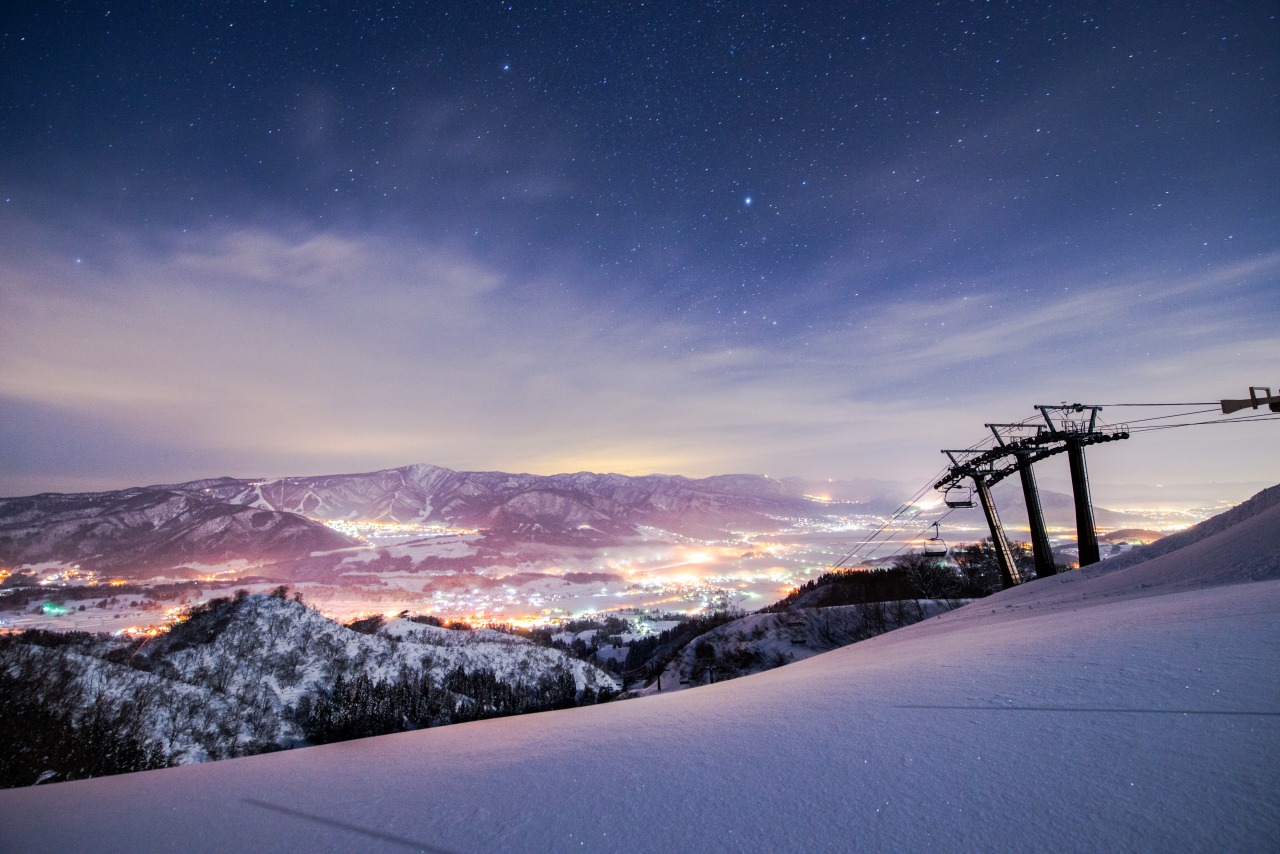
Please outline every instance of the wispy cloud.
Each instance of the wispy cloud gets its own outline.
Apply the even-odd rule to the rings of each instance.
[[[210,473],[211,461],[242,460],[245,474],[349,470],[424,461],[473,469],[671,471],[700,475],[734,470],[817,476],[929,477],[941,462],[937,449],[976,439],[985,420],[1025,417],[1041,398],[1149,395],[1200,398],[1234,376],[1260,383],[1253,373],[1279,363],[1266,318],[1239,319],[1245,286],[1280,270],[1280,255],[1164,281],[1140,276],[1104,284],[1074,281],[1014,299],[996,289],[922,303],[883,301],[857,307],[855,334],[826,332],[783,346],[764,339],[741,347],[706,338],[691,351],[661,346],[673,340],[699,340],[699,331],[601,299],[591,303],[441,248],[348,234],[241,230],[178,239],[160,249],[132,247],[99,265],[78,265],[54,255],[8,264],[0,294],[0,327],[9,355],[0,365],[0,397],[63,414],[67,422],[108,424],[113,435],[134,432],[168,451],[156,480]]]

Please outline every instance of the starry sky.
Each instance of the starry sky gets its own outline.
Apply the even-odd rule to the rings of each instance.
[[[728,473],[880,480],[919,486],[943,465],[939,450],[977,441],[986,422],[1022,420],[1040,403],[1200,402],[1247,395],[1248,385],[1280,385],[1280,19],[1274,2],[1038,2],[836,3],[214,2],[163,4],[15,0],[0,14],[0,495],[98,489],[203,477],[335,473],[426,462],[467,470]],[[1090,462],[1100,503],[1148,500],[1156,482],[1190,501],[1242,497],[1280,472],[1275,423],[1174,429],[1097,450]],[[1104,409],[1113,422],[1141,413]]]

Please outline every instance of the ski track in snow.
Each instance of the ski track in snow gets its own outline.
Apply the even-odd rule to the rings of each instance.
[[[700,689],[599,706],[473,723],[208,764],[0,792],[0,849],[7,851],[517,851],[1128,850],[1280,851],[1280,682],[1280,580],[1169,592],[1143,587],[1134,598],[1088,597],[1092,589],[1118,590],[1115,578],[1075,578],[1068,589],[1059,578],[1042,580],[895,632],[776,670]]]

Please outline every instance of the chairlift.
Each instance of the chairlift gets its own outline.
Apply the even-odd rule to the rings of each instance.
[[[934,536],[925,540],[923,550],[923,555],[927,557],[945,557],[948,553],[948,548],[945,542],[940,538],[938,530],[938,523],[933,523],[934,532]]]
[[[973,491],[972,487],[958,486],[952,486],[947,489],[944,494],[944,502],[947,507],[952,508],[974,508]]]
[[[800,618],[791,618],[786,621],[786,625],[790,641],[793,644],[803,645],[807,643],[807,625],[804,619]]]

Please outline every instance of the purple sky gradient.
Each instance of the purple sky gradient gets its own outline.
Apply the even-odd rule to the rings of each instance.
[[[1237,2],[1094,9],[947,2],[928,14],[851,3],[844,12],[775,9],[776,4],[682,4],[677,11],[613,5],[595,15],[527,5],[440,4],[427,11],[364,3],[358,12],[117,10],[108,4],[17,4],[0,15],[0,467],[0,495],[93,489],[220,475],[323,474],[425,462],[462,469],[882,478],[919,486],[943,465],[939,450],[979,440],[984,422],[1022,420],[1037,403],[1193,402],[1246,395],[1249,384],[1280,386],[1280,160],[1274,8]],[[1159,500],[1241,499],[1280,472],[1276,423],[1175,429],[1095,450],[1091,458],[1098,501]],[[1111,422],[1153,413],[1105,409]]]

